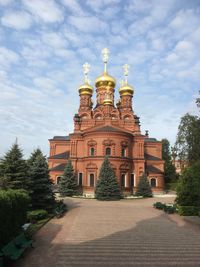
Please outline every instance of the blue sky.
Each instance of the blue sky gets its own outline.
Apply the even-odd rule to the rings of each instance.
[[[73,130],[73,116],[77,111],[79,102],[78,87],[83,83],[82,65],[87,61],[91,66],[89,77],[93,85],[96,77],[102,73],[103,67],[101,56],[101,50],[107,46],[111,52],[108,66],[108,72],[117,79],[116,94],[115,100],[118,99],[119,82],[123,76],[122,66],[126,63],[130,64],[129,82],[135,89],[133,101],[134,112],[140,117],[142,133],[148,128],[151,136],[159,139],[168,138],[172,144],[175,140],[180,117],[187,112],[197,113],[195,102],[200,85],[200,0],[122,0],[76,0],[0,0],[0,145],[0,155],[6,152],[17,137],[26,157],[38,146],[48,155],[49,151],[48,139],[55,135],[66,135]]]

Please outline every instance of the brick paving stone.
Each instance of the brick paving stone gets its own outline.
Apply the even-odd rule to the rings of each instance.
[[[65,201],[70,209],[62,219],[53,219],[40,230],[35,237],[34,248],[27,251],[24,258],[19,260],[15,265],[17,267],[66,267],[74,266],[81,267],[103,266],[107,267],[112,266],[165,266],[196,267],[200,266],[200,229],[199,225],[194,225],[186,221],[178,215],[169,215],[165,214],[161,211],[152,208],[152,204],[157,201],[173,202],[174,198],[160,198],[103,202],[92,200],[67,198]]]

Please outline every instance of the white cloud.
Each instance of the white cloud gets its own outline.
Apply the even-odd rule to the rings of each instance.
[[[77,15],[87,15],[87,12],[83,11],[82,7],[79,4],[77,0],[62,0],[62,2],[67,8],[69,10],[74,14]]]
[[[5,47],[0,47],[0,65],[5,66],[3,67],[8,67],[13,64],[17,63],[19,60],[19,55],[13,51],[9,49],[8,49]]]
[[[6,6],[12,3],[14,1],[12,0],[0,0],[0,5],[5,6]]]
[[[70,24],[74,26],[78,30],[82,32],[89,33],[104,33],[108,32],[108,26],[105,22],[98,18],[93,16],[93,17],[91,16],[83,17],[69,16],[68,20]]]
[[[42,36],[43,43],[45,43],[45,44],[50,46],[56,49],[63,48],[65,48],[68,44],[68,43],[65,37],[60,34],[61,33],[51,32],[46,32],[41,34]]]
[[[115,5],[119,4],[121,0],[101,0],[95,1],[91,0],[87,0],[86,3],[91,9],[98,13],[99,12],[104,9],[105,9],[105,7],[110,5],[110,6],[114,7]]]
[[[15,12],[17,11],[13,12],[5,13],[1,19],[1,23],[5,26],[19,30],[22,30],[30,28],[31,24],[32,24],[32,20],[29,14],[25,12]]]
[[[172,20],[169,24],[169,27],[176,32],[176,37],[181,37],[197,29],[198,26],[199,28],[199,12],[197,8],[196,12],[194,9],[190,9],[188,10],[181,10],[178,12],[176,14]]]
[[[64,16],[63,15],[62,9],[58,6],[54,0],[36,0],[32,1],[28,0],[23,0],[23,2],[28,11],[32,13],[35,17],[37,19],[39,19],[47,23],[52,23],[59,22],[63,21]]]

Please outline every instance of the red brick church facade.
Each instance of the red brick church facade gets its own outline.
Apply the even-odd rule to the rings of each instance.
[[[84,64],[85,82],[79,89],[80,103],[78,112],[74,117],[74,132],[66,136],[55,136],[49,140],[50,144],[50,155],[48,159],[50,171],[50,175],[53,181],[57,183],[62,175],[68,159],[70,158],[77,175],[77,183],[83,189],[83,194],[88,195],[93,194],[98,177],[99,171],[105,157],[107,154],[114,170],[120,187],[123,193],[127,195],[136,191],[139,178],[144,172],[147,173],[153,192],[160,192],[164,190],[163,169],[164,163],[162,159],[162,143],[153,138],[149,138],[148,133],[141,135],[139,118],[134,112],[132,105],[134,90],[128,83],[127,78],[129,66],[125,65],[125,80],[119,90],[120,99],[115,105],[114,96],[116,82],[114,78],[107,73],[108,50],[104,49],[103,51],[104,73],[95,80],[96,94],[96,105],[93,107],[92,97],[93,93],[93,89],[88,80],[87,76],[89,68],[88,64]]]

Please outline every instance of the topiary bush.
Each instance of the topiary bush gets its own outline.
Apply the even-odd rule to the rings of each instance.
[[[29,211],[27,214],[27,218],[29,222],[33,223],[39,220],[45,219],[47,217],[48,213],[47,211],[42,209],[37,209],[39,210]]]
[[[178,214],[182,216],[197,216],[200,210],[200,207],[190,206],[178,206]]]

